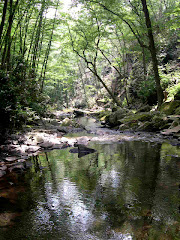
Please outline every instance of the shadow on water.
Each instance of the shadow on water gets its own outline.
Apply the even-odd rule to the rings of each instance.
[[[4,193],[4,198],[1,205],[0,218],[5,214],[15,213],[19,215],[11,219],[11,224],[4,224],[0,229],[0,240],[27,239],[27,240],[50,239],[78,239],[103,239],[178,239],[179,225],[180,218],[178,209],[179,193],[178,184],[180,181],[179,170],[180,166],[179,162],[180,152],[178,148],[165,143],[159,144],[135,141],[121,143],[105,144],[90,142],[89,147],[97,151],[79,158],[77,153],[72,154],[69,149],[56,150],[49,152],[45,152],[37,156],[32,158],[33,166],[21,179],[18,187],[24,189],[21,191],[13,190],[17,193],[13,203],[14,209],[8,201],[12,204],[12,199],[8,195]],[[2,188],[0,191],[2,197]],[[17,186],[11,186],[17,188]]]

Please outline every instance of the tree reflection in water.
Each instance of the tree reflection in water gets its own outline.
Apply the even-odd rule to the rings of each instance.
[[[24,211],[18,222],[12,227],[11,231],[3,231],[2,236],[7,239],[13,239],[12,235],[19,239],[178,239],[179,216],[178,209],[178,184],[179,180],[177,155],[179,156],[179,148],[166,144],[158,144],[134,141],[134,142],[117,143],[109,144],[90,143],[89,147],[96,149],[97,152],[78,158],[78,154],[71,154],[67,148],[60,151],[46,152],[32,159],[34,164],[30,171],[26,174],[26,184],[29,186],[27,191],[21,195],[19,201]],[[28,199],[29,207],[26,203]]]

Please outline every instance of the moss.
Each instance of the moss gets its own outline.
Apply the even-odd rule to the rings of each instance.
[[[119,125],[121,119],[125,117],[128,113],[128,110],[126,109],[121,108],[121,109],[116,110],[118,111],[112,112],[106,119],[106,123],[107,121],[110,126],[115,126]]]
[[[174,100],[176,101],[167,102],[163,103],[160,109],[161,114],[162,113],[165,113],[166,115],[170,115],[175,113],[177,108],[179,108],[180,106],[180,100]]]
[[[93,116],[101,120],[101,118],[108,116],[112,113],[111,112],[110,110],[103,110],[95,112],[93,114],[91,113],[90,112],[91,116]]]
[[[147,112],[143,112],[145,113],[140,113],[132,114],[127,116],[122,119],[121,118],[121,123],[125,123],[139,121],[146,121],[151,120],[152,116],[151,113]]]
[[[71,126],[72,124],[72,120],[68,118],[65,118],[62,123],[61,126]]]

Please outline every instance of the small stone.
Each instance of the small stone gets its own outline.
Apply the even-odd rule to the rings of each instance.
[[[19,159],[15,156],[10,156],[12,157],[7,157],[6,156],[5,161],[10,162],[18,160]]]

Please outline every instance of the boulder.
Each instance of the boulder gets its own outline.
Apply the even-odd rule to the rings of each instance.
[[[148,121],[152,119],[152,114],[148,112],[142,112],[144,113],[140,113],[132,114],[132,113],[128,115],[119,121],[120,122],[125,124],[126,123],[132,123],[130,122],[134,123],[139,121],[143,122],[144,121]]]
[[[119,108],[117,111],[113,112],[107,116],[106,115],[105,121],[109,126],[114,127],[119,125],[120,124],[120,120],[126,116],[128,112],[128,110],[127,109]]]
[[[71,126],[72,124],[72,120],[68,118],[66,118],[62,121],[61,126]]]
[[[75,148],[76,147],[81,144],[81,145],[85,145],[83,146],[87,145],[90,140],[90,138],[86,136],[82,136],[84,137],[78,137],[77,139],[77,143],[74,144]]]
[[[165,114],[167,115],[171,115],[175,113],[177,108],[179,108],[180,106],[180,100],[173,100],[175,101],[167,102],[163,103],[161,107],[160,108],[160,112]]]
[[[52,142],[47,142],[49,141],[42,143],[40,145],[41,148],[47,149],[52,148],[53,144]]]

